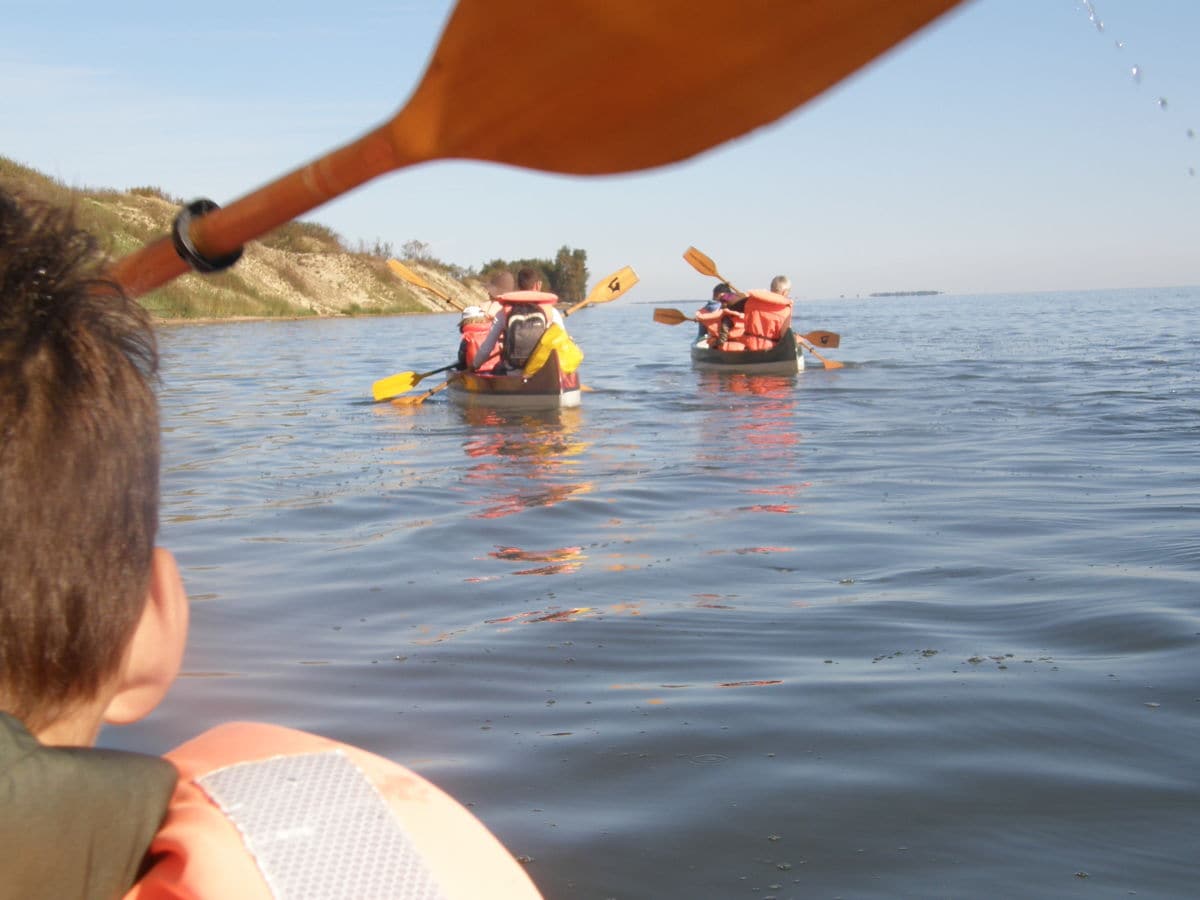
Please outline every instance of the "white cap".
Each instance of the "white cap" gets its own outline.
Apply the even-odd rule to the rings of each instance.
[[[480,307],[476,306],[467,306],[462,312],[461,319],[465,320],[470,318],[483,317],[484,313]]]

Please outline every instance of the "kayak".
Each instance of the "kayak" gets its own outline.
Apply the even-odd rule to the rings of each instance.
[[[759,351],[743,350],[731,351],[719,350],[709,347],[706,338],[701,338],[692,344],[691,357],[696,368],[713,371],[750,374],[782,375],[795,374],[804,370],[804,360],[793,331],[789,328],[774,347]]]
[[[463,373],[450,383],[449,392],[454,400],[464,405],[497,408],[537,409],[575,407],[581,404],[581,388],[578,371],[567,373],[561,370],[558,350],[553,350],[545,363],[536,373],[527,378],[520,372],[509,374]]]

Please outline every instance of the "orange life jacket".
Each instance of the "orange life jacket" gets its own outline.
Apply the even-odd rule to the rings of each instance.
[[[146,873],[126,896],[126,900],[181,900],[185,898],[233,898],[259,900],[282,896],[412,897],[438,896],[450,900],[488,898],[537,898],[541,896],[517,861],[475,817],[446,794],[411,771],[366,751],[307,733],[266,724],[232,723],[218,727],[166,754],[181,773],[163,825],[149,848]]]
[[[727,308],[721,308],[710,312],[699,311],[696,315],[697,320],[704,326],[708,334],[708,342],[710,347],[731,351],[745,349],[741,339],[744,331],[744,314],[739,311]],[[722,320],[727,320],[727,340],[722,345],[719,341]]]
[[[559,300],[555,294],[537,291],[514,291],[499,295],[495,299],[503,305],[505,317],[502,354],[505,365],[510,369],[523,368],[543,334],[552,322],[550,311]]]
[[[467,323],[461,327],[462,338],[466,345],[465,362],[468,367],[472,367],[479,372],[488,372],[495,368],[501,357],[501,342],[497,341],[487,359],[478,366],[472,366],[477,351],[489,332],[492,324],[490,321]]]
[[[782,295],[764,290],[750,290],[744,305],[745,314],[743,342],[748,350],[766,350],[774,347],[787,329],[791,326],[792,300]]]

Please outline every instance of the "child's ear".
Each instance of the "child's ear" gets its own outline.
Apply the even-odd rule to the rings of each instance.
[[[104,711],[104,721],[110,724],[127,724],[143,718],[159,704],[177,675],[182,662],[188,629],[188,602],[176,562],[170,551],[156,547],[153,557],[150,581],[145,607],[132,639],[118,681],[115,694]]]

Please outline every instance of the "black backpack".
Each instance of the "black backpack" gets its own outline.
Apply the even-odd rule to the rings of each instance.
[[[531,303],[517,303],[510,306],[507,311],[503,347],[503,359],[508,368],[523,368],[549,325],[549,319],[541,304]]]

